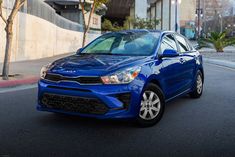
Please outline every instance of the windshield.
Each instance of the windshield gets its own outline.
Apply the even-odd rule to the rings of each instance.
[[[97,39],[89,45],[82,50],[81,54],[96,54],[115,55],[124,55],[147,56],[153,54],[153,52],[158,41],[160,36],[160,33],[156,32],[149,32],[146,31],[142,32],[135,32],[115,33],[111,33],[104,35]]]

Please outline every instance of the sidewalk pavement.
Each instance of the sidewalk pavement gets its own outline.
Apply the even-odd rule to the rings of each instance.
[[[40,70],[42,67],[42,66],[46,65],[51,62],[56,61],[54,60],[73,54],[71,53],[67,53],[69,54],[65,54],[52,57],[35,60],[26,61],[12,62],[10,65],[10,75],[17,75],[14,77],[9,77],[9,80],[2,80],[0,77],[0,88],[6,88],[18,86],[23,85],[28,85],[37,83],[39,79],[40,75]],[[2,63],[0,63],[0,70],[2,70]]]
[[[234,62],[235,64],[235,50],[234,48],[234,52],[221,52],[223,53],[219,52],[221,53],[216,52],[212,52],[200,51],[204,58],[213,59],[220,60],[224,60],[230,62]]]
[[[216,50],[211,48],[203,48],[198,51],[203,55],[203,58],[204,62],[212,64],[214,64],[231,68],[234,68],[235,70],[235,46],[229,46],[224,49],[224,52],[220,53],[216,52]],[[197,45],[197,41],[193,40],[190,40],[190,41],[193,46]]]
[[[226,47],[222,53],[220,52],[216,52],[215,50],[208,48],[204,48],[198,51],[200,51],[200,52],[203,56],[205,62],[207,63],[214,64],[231,68],[234,68],[235,70],[235,47],[231,46],[227,47]]]
[[[217,65],[226,67],[235,69],[235,62],[234,62],[223,60],[216,59],[204,58],[204,60],[203,58],[204,62]]]

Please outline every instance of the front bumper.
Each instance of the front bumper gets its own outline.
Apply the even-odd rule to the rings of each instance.
[[[140,96],[145,82],[139,79],[135,79],[134,81],[129,84],[123,85],[80,85],[74,82],[61,82],[57,83],[44,80],[40,80],[38,83],[38,100],[37,109],[41,111],[57,112],[62,113],[74,115],[78,115],[88,117],[93,117],[102,119],[105,118],[132,118],[138,115],[140,100]]]

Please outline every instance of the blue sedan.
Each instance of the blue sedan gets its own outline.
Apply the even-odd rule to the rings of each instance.
[[[134,30],[123,31],[105,34],[96,39],[85,47],[78,50],[76,54],[63,58],[43,67],[41,71],[41,78],[38,84],[38,99],[37,110],[44,111],[104,119],[105,118],[134,118],[141,126],[151,126],[157,123],[161,119],[164,112],[165,103],[177,97],[188,94],[193,98],[198,98],[202,95],[204,78],[202,57],[198,51],[194,49],[185,37],[175,32],[166,31]]]

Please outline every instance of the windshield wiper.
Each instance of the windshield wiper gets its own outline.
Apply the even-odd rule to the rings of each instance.
[[[79,53],[82,55],[114,55],[111,53]]]

